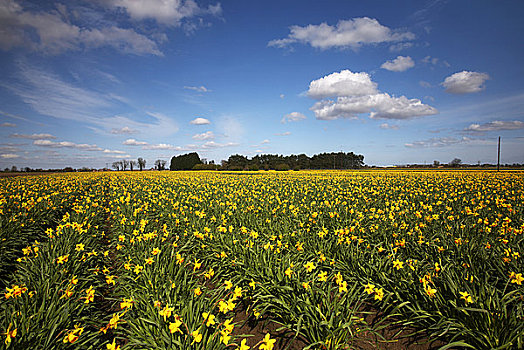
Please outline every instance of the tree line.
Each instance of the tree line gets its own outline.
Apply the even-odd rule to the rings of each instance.
[[[352,169],[364,167],[364,156],[355,154],[352,152],[346,153],[342,152],[334,153],[326,153],[316,154],[310,157],[304,154],[287,156],[268,154],[258,155],[251,158],[237,154],[230,156],[227,161],[222,161],[220,165],[217,165],[212,162],[208,163],[201,160],[196,152],[172,157],[170,165],[170,170],[271,170],[279,170],[283,171],[287,170],[314,169]]]
[[[112,162],[112,168],[118,171],[124,171],[128,169],[132,171],[138,167],[140,171],[144,170],[147,162],[144,158],[139,157],[136,161],[132,160],[123,159],[119,161]],[[165,170],[166,161],[164,160],[157,159],[154,164],[156,170]]]

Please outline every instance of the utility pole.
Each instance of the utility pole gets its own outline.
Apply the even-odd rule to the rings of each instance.
[[[497,168],[497,172],[501,171],[500,170],[500,144],[501,138],[499,135],[498,142],[498,155]]]

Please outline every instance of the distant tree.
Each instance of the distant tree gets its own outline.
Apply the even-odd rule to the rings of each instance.
[[[462,164],[462,160],[458,158],[455,158],[448,164],[452,167],[457,167],[461,165]]]
[[[124,170],[125,171],[129,165],[129,161],[127,159],[123,159],[121,162],[122,166],[122,170]]]
[[[130,169],[132,172],[134,168],[135,167],[136,167],[138,163],[136,162],[138,161],[132,160],[129,161]]]
[[[165,170],[165,166],[166,162],[167,161],[158,159],[155,162],[155,168],[158,170]]]
[[[140,157],[137,160],[140,171],[141,171],[145,168],[146,162],[146,160]]]
[[[11,168],[11,172],[17,172],[18,171],[17,167],[13,165]]]
[[[192,153],[175,156],[171,157],[170,170],[189,170],[193,169],[196,165],[203,164],[199,156],[196,152],[192,152]]]
[[[249,162],[248,158],[242,155],[241,155],[236,154],[229,157],[227,162],[228,164],[228,169],[235,170],[242,170],[247,166]]]
[[[285,163],[280,163],[282,164],[277,164],[276,169],[278,171],[289,171],[290,169],[289,165]]]
[[[436,167],[440,166],[440,162],[438,160],[434,160],[433,162],[433,166]]]
[[[120,161],[116,161],[112,163],[112,168],[118,171],[119,169],[120,171],[121,164],[120,166]]]

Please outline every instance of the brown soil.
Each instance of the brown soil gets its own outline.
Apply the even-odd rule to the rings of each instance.
[[[354,343],[347,348],[352,349],[369,350],[373,349],[388,350],[435,350],[447,343],[440,341],[435,341],[429,342],[426,334],[420,331],[417,335],[413,335],[416,330],[412,328],[403,328],[395,325],[392,320],[389,324],[378,332],[379,335],[363,334],[356,339]],[[233,334],[239,336],[248,336],[246,344],[253,349],[258,349],[258,346],[254,348],[253,347],[261,341],[268,332],[271,336],[271,339],[276,339],[274,350],[299,350],[309,345],[307,340],[288,331],[277,331],[281,326],[267,317],[261,317],[257,320],[254,316],[248,317],[246,313],[246,305],[241,303],[233,320],[241,327],[236,327]],[[365,318],[369,325],[374,325],[381,320],[381,313],[375,310]]]

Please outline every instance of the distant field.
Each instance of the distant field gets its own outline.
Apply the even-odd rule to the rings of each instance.
[[[524,172],[440,171],[366,171],[237,172],[146,172],[70,173],[0,179],[0,285],[4,292],[0,302],[1,345],[12,349],[47,348],[140,349],[299,349],[396,348],[427,349],[442,346],[487,349],[520,349],[524,347],[524,265],[522,256],[524,220]]]

